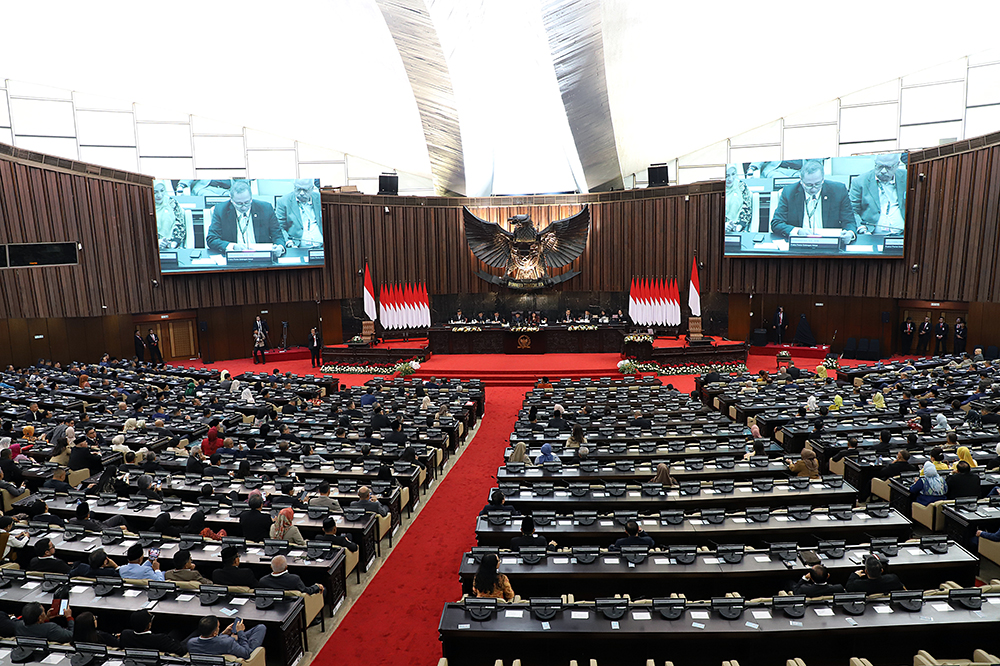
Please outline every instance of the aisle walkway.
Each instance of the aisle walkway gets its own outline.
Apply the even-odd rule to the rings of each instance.
[[[400,542],[395,545],[385,563],[312,664],[321,665],[414,666],[435,664],[441,652],[437,629],[443,603],[462,596],[457,573],[462,554],[475,544],[474,519],[485,503],[514,422],[524,397],[525,387],[517,388],[494,388],[487,391],[486,413],[473,441],[442,482]]]

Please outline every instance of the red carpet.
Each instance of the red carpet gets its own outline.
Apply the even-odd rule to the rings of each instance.
[[[658,338],[653,341],[653,348],[685,347],[689,346],[684,336],[676,338]],[[741,345],[743,341],[732,341],[724,340],[720,337],[710,336],[704,336],[708,339],[712,341],[712,346]]]
[[[442,654],[437,629],[443,603],[461,598],[457,572],[462,554],[475,544],[474,519],[485,503],[515,419],[524,397],[524,389],[492,388],[487,391],[486,412],[474,441],[442,482],[429,502],[391,553],[385,563],[312,664],[320,665],[432,666]]]
[[[531,355],[477,354],[465,355],[451,354],[447,355],[437,354],[424,361],[415,376],[426,379],[432,376],[465,379],[479,378],[490,387],[533,385],[543,376],[577,379],[584,377],[596,378],[621,376],[617,369],[617,363],[622,359],[618,353],[585,354],[553,354]]]

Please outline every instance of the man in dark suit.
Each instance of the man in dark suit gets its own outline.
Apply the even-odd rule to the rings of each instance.
[[[156,364],[163,365],[163,357],[160,348],[160,341],[158,337],[154,332],[152,328],[149,328],[145,341],[150,354],[150,362]]]
[[[21,619],[14,622],[15,635],[43,638],[53,642],[70,643],[73,639],[74,622],[71,609],[68,605],[63,614],[67,624],[66,628],[50,621],[44,607],[39,602],[32,602],[25,605],[22,611]]]
[[[319,192],[315,189],[314,179],[295,179],[293,190],[277,200],[275,214],[288,247],[323,247],[322,225],[322,215]]]
[[[787,315],[784,312],[783,307],[779,306],[774,317],[772,327],[775,331],[776,339],[776,344],[782,344],[785,332],[788,325]]]
[[[213,582],[219,585],[256,587],[258,583],[257,579],[249,569],[239,569],[240,561],[238,548],[232,546],[228,546],[222,549],[221,556],[223,566],[212,573]]]
[[[35,555],[30,562],[27,568],[29,571],[33,571],[62,574],[66,574],[70,572],[71,566],[66,562],[55,557],[56,550],[52,540],[45,536],[36,541],[33,547]]]
[[[808,160],[802,166],[799,183],[783,188],[771,221],[771,233],[787,238],[794,235],[807,235],[821,229],[839,229],[845,242],[849,243],[856,239],[857,225],[846,186],[836,181],[825,181],[823,161],[817,160]]]
[[[322,364],[321,354],[322,350],[322,343],[321,338],[316,328],[311,329],[307,344],[311,354],[312,367],[320,367]]]
[[[850,188],[850,201],[859,233],[890,234],[903,234],[906,186],[906,170],[900,167],[899,153],[875,156],[875,168],[854,178]]]
[[[140,329],[135,329],[134,336],[134,348],[137,359],[140,363],[144,361],[145,351],[145,342],[139,330]]]
[[[526,516],[522,520],[519,536],[512,538],[510,546],[511,550],[518,550],[522,547],[540,547],[547,548],[550,546],[554,548],[557,545],[555,541],[549,542],[542,536],[535,532],[535,525],[532,516]]]
[[[829,596],[830,595],[844,592],[844,587],[839,584],[829,584],[829,574],[826,568],[820,564],[816,564],[801,578],[793,583],[791,587],[793,594],[809,597]]]
[[[332,516],[328,516],[323,523],[323,533],[315,538],[319,541],[326,541],[345,548],[352,552],[356,552],[359,546],[353,542],[347,535],[337,535],[336,517]]]
[[[927,351],[930,338],[931,328],[930,317],[926,315],[924,321],[918,326],[918,342],[916,350],[916,354],[926,353]]]
[[[249,509],[242,512],[239,518],[242,533],[246,540],[250,541],[263,542],[263,540],[270,537],[270,529],[272,522],[270,516],[262,513],[263,500],[260,494],[255,494],[249,497],[248,502]]]
[[[971,497],[978,498],[980,491],[980,477],[972,473],[970,465],[966,461],[961,461],[956,465],[955,472],[949,475],[947,479],[947,498],[952,499],[962,497]]]
[[[903,449],[898,452],[896,457],[893,462],[889,463],[880,470],[876,472],[876,477],[885,480],[897,476],[906,471],[916,471],[916,466],[909,462],[911,455],[908,450]]]
[[[130,617],[130,629],[122,630],[120,638],[120,646],[126,648],[135,648],[154,649],[158,651],[182,656],[188,653],[186,644],[173,638],[166,634],[153,633],[151,627],[153,620],[152,614],[145,608],[132,613]]]
[[[91,450],[87,439],[84,438],[77,441],[71,451],[67,465],[71,471],[76,471],[82,469],[89,469],[92,476],[104,471],[104,469],[101,456]]]
[[[284,254],[284,237],[272,206],[266,202],[254,200],[248,182],[239,180],[234,180],[230,190],[230,201],[217,205],[213,210],[211,224],[206,236],[206,242],[210,249],[219,253],[250,249],[252,245],[272,244],[272,252],[279,256]]]
[[[315,594],[319,592],[323,592],[325,588],[322,584],[317,584],[306,586],[300,577],[287,571],[288,566],[286,557],[281,554],[272,558],[271,565],[272,573],[262,577],[258,583],[257,588],[293,590],[308,594]]]
[[[901,326],[901,336],[900,341],[901,353],[905,355],[909,355],[913,337],[916,327],[911,318],[908,316]]]
[[[371,499],[371,491],[367,486],[363,486],[358,489],[358,495],[359,499],[350,504],[350,508],[360,508],[368,512],[376,513],[381,516],[388,516],[388,507],[376,500]]]
[[[651,548],[655,545],[653,539],[646,533],[641,528],[636,520],[628,520],[625,527],[626,536],[617,540],[610,549],[619,551],[622,546],[643,545]]]
[[[948,327],[943,316],[941,316],[934,328],[935,345],[934,352],[934,356],[947,355],[947,345]]]

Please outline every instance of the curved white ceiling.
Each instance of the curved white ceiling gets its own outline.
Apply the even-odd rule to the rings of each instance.
[[[604,182],[609,163],[617,157],[616,172],[630,174],[826,100],[994,46],[1000,6],[995,0],[893,3],[843,1],[818,5],[779,5],[728,1],[709,3],[620,0],[410,0],[395,3],[419,6],[437,33],[434,67],[414,67],[410,60],[425,57],[418,44],[405,50],[406,68],[379,4],[387,0],[296,0],[290,3],[175,0],[167,4],[106,0],[98,4],[73,2],[5,3],[0,10],[5,29],[0,45],[0,76],[158,106],[218,119],[349,153],[408,172],[434,177],[442,190],[463,182],[469,194],[546,192],[582,189]],[[451,88],[446,105],[426,106],[436,83]],[[594,57],[603,61],[603,76],[593,74]],[[458,127],[460,141],[441,141]]]

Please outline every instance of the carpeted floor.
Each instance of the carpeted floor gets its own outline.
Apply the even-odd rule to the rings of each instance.
[[[475,544],[474,519],[484,505],[515,418],[524,398],[523,388],[488,388],[485,416],[473,441],[440,485],[400,542],[395,545],[385,563],[319,654],[311,663],[318,665],[432,666],[440,656],[441,649],[436,630],[444,603],[462,596],[457,573],[462,554]]]

